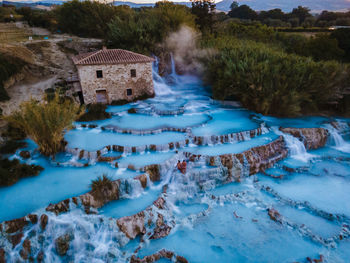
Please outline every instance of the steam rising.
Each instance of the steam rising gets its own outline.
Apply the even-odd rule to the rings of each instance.
[[[165,45],[166,49],[172,52],[175,62],[176,66],[176,70],[181,74],[201,74],[203,71],[203,67],[200,60],[208,56],[213,53],[213,50],[206,49],[202,49],[198,48],[198,42],[201,36],[202,35],[191,28],[187,26],[182,26],[179,30],[170,34],[165,41]]]

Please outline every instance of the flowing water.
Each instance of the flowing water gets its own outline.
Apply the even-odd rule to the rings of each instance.
[[[29,141],[30,160],[20,160],[29,164],[39,164],[45,168],[38,176],[21,180],[13,186],[0,188],[0,222],[17,218],[33,213],[48,215],[48,224],[44,232],[37,224],[24,228],[22,241],[17,245],[13,246],[4,232],[0,232],[0,248],[4,248],[7,262],[21,262],[21,250],[24,238],[31,241],[30,257],[36,262],[39,254],[46,262],[129,262],[132,255],[142,258],[164,248],[184,257],[190,262],[308,262],[307,257],[315,259],[322,255],[325,262],[350,262],[350,144],[346,139],[349,128],[347,119],[330,119],[322,117],[288,118],[267,117],[238,107],[226,106],[210,98],[210,89],[194,76],[177,76],[174,70],[167,80],[154,73],[156,97],[122,106],[109,106],[107,111],[113,115],[110,119],[88,123],[76,123],[76,128],[65,135],[68,144],[66,153],[61,153],[52,161],[38,154],[35,144]],[[203,156],[215,156],[232,153],[236,154],[277,140],[282,135],[289,151],[288,157],[266,170],[264,174],[248,176],[249,167],[242,167],[243,180],[224,184],[222,168],[210,165],[202,158],[187,164],[186,175],[181,174],[176,168],[177,161],[187,159],[185,152]],[[113,201],[96,210],[94,214],[87,214],[73,203],[69,212],[58,215],[44,211],[49,204],[89,192],[91,181],[105,173],[113,180],[122,179],[123,185],[119,200]],[[172,228],[168,236],[158,239],[150,239],[147,235],[131,240],[118,227],[116,219],[133,215],[151,208],[160,213]],[[299,139],[280,131],[278,127],[316,128],[321,127],[327,129],[330,135],[325,147],[309,151]],[[160,164],[160,182],[149,183],[145,189],[134,178],[144,173],[144,166]],[[57,252],[55,239],[66,234],[70,239],[68,251],[62,257]],[[282,217],[279,223],[271,220],[267,212],[270,208],[276,209]],[[160,210],[151,205],[160,195],[166,202],[166,209]],[[108,163],[98,162],[99,156],[110,158]],[[128,113],[129,108],[135,108],[138,113]],[[18,151],[12,158],[21,158]],[[157,262],[171,262],[167,258]],[[338,122],[337,128],[329,123]],[[151,231],[147,225],[146,232]],[[278,177],[268,175],[284,175]]]

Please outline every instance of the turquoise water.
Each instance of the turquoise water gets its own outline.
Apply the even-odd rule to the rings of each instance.
[[[88,192],[90,188],[91,181],[104,174],[115,180],[122,179],[121,200],[111,202],[98,209],[98,215],[86,215],[81,209],[73,209],[69,212],[58,216],[49,213],[49,223],[46,231],[41,234],[42,242],[37,239],[30,228],[24,233],[31,238],[34,258],[41,249],[45,252],[45,262],[129,262],[132,254],[142,257],[164,249],[171,250],[193,262],[306,262],[307,257],[318,258],[321,253],[328,262],[350,262],[350,239],[339,240],[342,226],[350,223],[350,145],[347,139],[347,125],[342,126],[345,130],[334,130],[328,123],[335,120],[323,117],[285,118],[267,117],[236,107],[224,105],[210,98],[210,89],[193,76],[173,76],[176,81],[175,85],[169,85],[155,74],[156,98],[120,106],[109,106],[107,111],[113,114],[110,119],[93,122],[98,128],[76,128],[65,135],[69,148],[79,148],[88,151],[97,151],[109,145],[133,146],[160,145],[189,140],[189,145],[182,144],[176,149],[162,148],[158,151],[143,151],[135,153],[103,152],[103,156],[118,157],[119,169],[112,163],[99,163],[94,155],[88,160],[79,160],[79,156],[60,153],[53,162],[41,156],[36,150],[36,145],[29,141],[28,149],[33,154],[30,159],[20,161],[42,165],[45,169],[38,176],[21,180],[13,186],[0,188],[0,222],[24,216],[30,213],[41,213],[49,203],[53,203]],[[175,167],[178,159],[185,159],[183,152],[213,156],[247,151],[251,148],[272,142],[283,135],[289,150],[289,156],[266,171],[266,175],[259,174],[228,184],[214,182],[215,178],[222,176],[219,167],[211,167],[201,160],[195,163],[188,163],[187,171],[184,176]],[[148,235],[130,241],[119,230],[115,220],[125,216],[130,216],[149,208],[160,195],[167,203],[166,210],[159,211],[173,228],[168,236],[157,240],[150,240]],[[325,148],[308,152],[299,140],[278,131],[278,127],[324,127],[330,130],[331,137]],[[149,182],[145,190],[135,178],[144,172],[126,169],[131,165],[137,170],[149,164],[160,164],[161,181],[155,184]],[[240,142],[233,140],[229,142],[211,141],[211,135],[222,135],[252,130],[266,125],[265,134],[251,138],[247,134]],[[68,231],[75,233],[66,258],[58,256],[53,245],[55,239]],[[13,249],[5,236],[0,235],[0,245],[5,247],[6,254],[14,263],[19,257],[20,245]],[[186,132],[158,131],[148,135],[138,135],[132,130],[143,131],[165,128],[187,128]],[[283,220],[281,224],[270,219],[267,210],[271,208],[278,210]],[[122,133],[102,130],[101,126],[113,125],[130,133]],[[195,135],[208,138],[204,146],[199,146],[193,143]],[[137,108],[138,114],[126,113],[129,108]],[[269,175],[284,175],[283,179],[272,179]],[[293,172],[287,171],[284,166],[298,168]],[[342,118],[337,120],[347,124],[350,120]],[[331,220],[326,216],[331,213],[335,219]],[[168,189],[166,194],[162,192],[165,185]],[[11,158],[20,158],[18,152]],[[164,259],[157,262],[171,262]]]
[[[108,131],[103,131],[96,129],[83,129],[79,130],[72,130],[68,132],[65,136],[65,138],[68,142],[68,146],[72,148],[76,148],[83,149],[89,151],[95,151],[100,150],[104,147],[110,145],[133,146],[141,146],[155,144],[167,144],[170,142],[176,142],[184,140],[185,136],[181,133],[175,132],[164,132],[159,134],[145,135],[141,136],[130,134],[121,134]]]

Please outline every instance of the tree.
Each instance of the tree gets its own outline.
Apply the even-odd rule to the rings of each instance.
[[[307,17],[311,17],[312,15],[310,13],[310,9],[306,7],[298,6],[298,8],[294,8],[291,13],[290,16],[293,18],[297,18],[299,19],[299,23],[302,24],[305,20]]]
[[[64,32],[72,33],[79,36],[90,37],[95,37],[104,38],[108,29],[108,23],[118,14],[119,10],[126,7],[118,7],[112,6],[94,1],[82,1],[74,0],[72,1],[66,2],[62,5],[56,8],[55,11],[60,29]]]
[[[203,33],[208,32],[212,32],[214,20],[213,15],[215,11],[216,6],[214,2],[214,0],[191,0],[192,4],[192,6],[191,10],[192,14],[196,16],[195,20],[200,29]]]
[[[345,52],[341,49],[339,48],[337,39],[333,38],[326,34],[319,34],[315,37],[311,38],[308,42],[306,49],[306,50],[310,56],[311,55],[315,60],[339,60],[344,56]]]
[[[261,11],[259,14],[259,20],[264,21],[262,20],[269,19],[276,19],[284,21],[286,20],[286,14],[280,9],[271,9],[273,10],[265,11]]]
[[[256,20],[258,17],[257,13],[247,5],[242,5],[240,6],[235,8],[231,10],[228,14],[230,17],[242,19]]]
[[[235,1],[234,0],[230,6],[231,11],[233,9],[235,9],[239,7],[239,3]]]
[[[64,150],[65,143],[63,138],[64,132],[72,127],[72,123],[79,117],[83,110],[78,105],[67,99],[61,98],[57,92],[50,102],[45,101],[39,102],[33,99],[29,101],[22,103],[20,107],[20,111],[15,112],[14,114],[5,118],[16,127],[23,129],[30,138],[38,144],[41,153],[47,156],[53,156],[58,152]]]
[[[168,36],[170,32],[177,31],[181,25],[186,25],[191,27],[195,27],[195,18],[191,13],[189,8],[183,5],[178,5],[171,2],[157,2],[154,8],[146,8],[136,12],[132,10],[132,12],[122,16],[118,15],[108,24],[109,30],[107,38],[107,41],[110,47],[122,48],[131,50],[142,53],[151,53],[155,51],[156,46]]]

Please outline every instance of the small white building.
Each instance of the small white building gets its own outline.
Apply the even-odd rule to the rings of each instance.
[[[110,104],[115,101],[131,101],[150,97],[154,96],[154,90],[152,72],[152,64],[154,59],[144,55],[121,49],[104,49],[93,52],[81,54],[73,57],[73,61],[76,66],[81,87],[84,103],[88,104],[93,103],[103,103]]]

